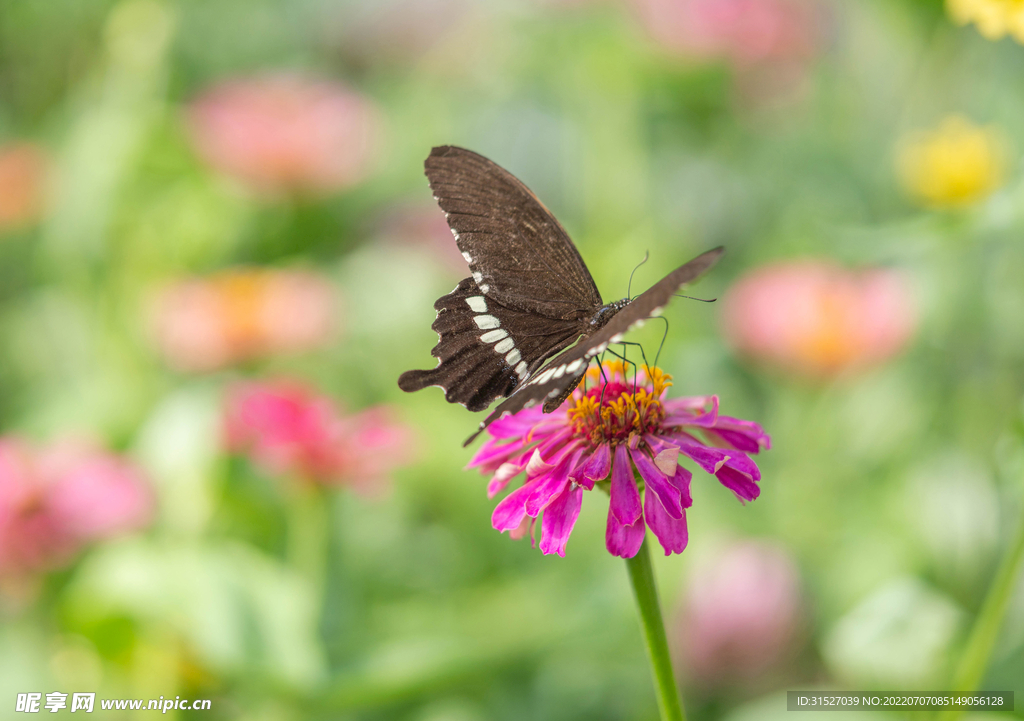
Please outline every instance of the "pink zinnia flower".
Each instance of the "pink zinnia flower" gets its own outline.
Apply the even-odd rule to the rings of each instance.
[[[277,381],[268,383],[241,383],[229,391],[225,406],[225,441],[229,450],[246,455],[271,474],[289,476],[325,485],[349,485],[368,492],[373,492],[387,485],[387,475],[396,467],[405,463],[409,456],[410,436],[409,430],[394,421],[386,408],[372,408],[351,416],[342,414],[334,402],[296,382]]]
[[[726,58],[740,68],[749,67],[760,63],[801,60],[813,55],[818,41],[817,17],[813,6],[802,0],[633,0],[648,31],[656,41],[670,50],[697,58]]]
[[[692,503],[689,489],[692,473],[677,463],[680,452],[716,478],[744,502],[758,497],[760,472],[748,455],[770,447],[769,437],[757,423],[719,415],[717,396],[663,399],[672,378],[657,368],[645,368],[629,380],[623,363],[614,361],[588,370],[582,385],[571,394],[567,410],[544,414],[538,406],[494,422],[486,429],[493,436],[468,464],[493,475],[487,490],[492,498],[514,477],[525,471],[526,482],[498,503],[491,520],[495,529],[522,535],[543,511],[540,547],[543,553],[564,556],[566,543],[581,510],[583,492],[599,485],[611,493],[605,544],[611,554],[629,559],[640,550],[647,526],[656,534],[667,555],[682,552],[687,544],[686,510]],[[642,501],[635,474],[643,484],[644,497]]]
[[[38,450],[19,439],[0,439],[0,574],[19,574],[55,568],[70,562],[87,544],[144,527],[152,519],[154,502],[153,495],[141,472],[126,459],[83,443],[64,441]]]
[[[719,554],[698,565],[686,586],[678,627],[683,664],[694,681],[706,686],[753,680],[785,663],[797,649],[805,609],[798,568],[784,548],[767,542],[747,541],[733,544]]]
[[[725,337],[738,352],[756,360],[809,376],[825,377],[882,362],[899,353],[908,343],[916,327],[916,313],[908,279],[898,271],[886,269],[847,270],[826,259],[772,264],[755,270],[737,281],[724,297],[722,317]]]
[[[192,103],[188,116],[192,139],[200,155],[213,167],[240,180],[259,191],[272,194],[295,192],[327,193],[351,186],[368,176],[376,154],[376,137],[379,130],[378,111],[367,98],[337,83],[288,75],[273,75],[225,82],[210,89]]]

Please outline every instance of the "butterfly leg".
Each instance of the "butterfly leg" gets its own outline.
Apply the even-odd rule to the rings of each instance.
[[[656,316],[657,319],[663,320],[665,324],[665,328],[663,334],[655,359],[655,366],[657,366],[669,329],[669,322],[667,318],[663,316]]]

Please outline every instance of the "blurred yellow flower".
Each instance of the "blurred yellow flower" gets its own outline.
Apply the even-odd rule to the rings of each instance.
[[[1005,145],[1000,133],[994,127],[978,127],[962,116],[955,115],[945,118],[936,130],[915,132],[903,139],[898,150],[897,164],[900,177],[908,192],[928,205],[942,207],[967,205],[988,195],[1002,183],[1004,172]]]
[[[973,22],[984,37],[990,40],[997,40],[1009,33],[1019,42],[1024,43],[1024,0],[947,0],[947,9],[951,18],[961,26]]]

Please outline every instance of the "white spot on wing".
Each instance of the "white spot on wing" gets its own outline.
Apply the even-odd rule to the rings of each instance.
[[[473,271],[472,276],[475,282],[479,285],[482,281],[482,275],[481,273],[477,271]]]
[[[584,361],[582,359],[578,359],[567,365],[566,370],[571,373],[575,374],[578,369],[583,365]]]
[[[553,378],[557,379],[562,377],[565,374],[567,367],[566,365],[561,365],[555,369],[553,374]]]
[[[534,379],[534,384],[541,384],[545,383],[549,379],[550,379],[554,372],[554,369],[548,369],[544,371]]]
[[[623,338],[623,334],[619,333],[611,337],[610,342],[613,343],[619,343]]]
[[[527,369],[528,367],[526,361],[522,361],[516,366],[515,371],[519,376],[521,380],[525,380],[528,375]],[[514,351],[517,353],[519,351]]]
[[[663,307],[656,307],[651,311],[650,316],[651,317],[658,317],[662,314],[663,310]]]
[[[474,317],[474,321],[480,329],[492,329],[500,327],[500,321],[496,317],[489,315],[478,315]]]
[[[519,350],[513,348],[508,354],[505,358],[506,361],[509,365],[514,366],[520,361],[521,355]]]
[[[512,338],[505,338],[496,344],[494,347],[495,352],[500,354],[504,354],[514,348],[514,342]]]
[[[482,296],[475,296],[466,298],[466,302],[475,313],[487,313],[487,306],[485,298]]]
[[[508,332],[502,329],[493,330],[483,334],[480,338],[481,341],[485,343],[492,343],[499,341],[507,336]]]
[[[451,231],[457,242],[459,238],[459,236],[458,232],[454,229],[454,228],[450,228]],[[446,212],[446,217],[447,219],[448,215]]]
[[[462,251],[462,255],[466,261],[466,262],[472,264],[473,260],[471,256],[468,252]]]
[[[487,284],[479,284],[479,289],[480,287],[481,292],[486,293],[489,291],[489,285]]]

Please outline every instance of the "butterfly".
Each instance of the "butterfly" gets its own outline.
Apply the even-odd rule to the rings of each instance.
[[[440,338],[430,353],[440,361],[434,369],[405,371],[398,380],[401,389],[410,393],[429,386],[441,386],[447,401],[464,405],[473,412],[485,409],[497,397],[506,397],[463,445],[472,442],[489,424],[503,415],[542,403],[545,414],[554,410],[569,396],[582,379],[591,359],[622,340],[626,332],[658,314],[681,286],[696,279],[715,264],[724,250],[719,247],[706,252],[673,271],[641,295],[605,304],[576,247],[554,216],[520,180],[487,158],[457,146],[434,147],[425,162],[425,175],[472,274],[435,302],[436,318],[432,326]],[[566,351],[541,368],[545,361],[568,347]]]

